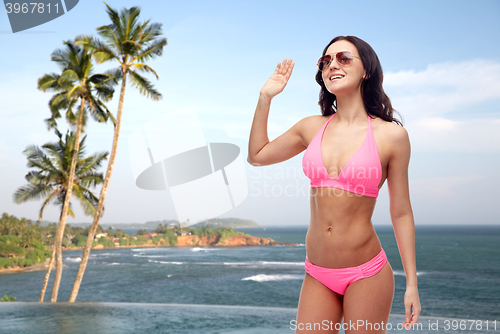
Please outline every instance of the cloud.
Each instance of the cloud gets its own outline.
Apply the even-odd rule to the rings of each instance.
[[[485,176],[475,175],[470,175],[466,176],[455,176],[431,178],[419,179],[413,179],[411,182],[411,190],[414,195],[426,197],[432,196],[434,200],[440,201],[445,200],[455,200],[464,198],[464,195],[458,187],[474,181],[480,180],[485,178]]]
[[[385,73],[384,88],[391,98],[393,106],[402,113],[405,121],[405,126],[410,134],[413,148],[419,151],[456,151],[479,152],[500,152],[500,136],[498,131],[500,123],[500,111],[497,105],[500,98],[500,63],[492,61],[479,59],[462,62],[448,62],[428,65],[427,69],[423,71],[411,70]]]
[[[425,71],[417,72],[413,70],[387,73],[384,78],[384,87],[390,91],[394,91],[396,98],[407,98],[422,99],[422,103],[439,103],[429,111],[440,114],[455,110],[458,106],[468,105],[493,99],[500,99],[500,63],[486,60],[471,60],[464,62],[456,63],[448,62],[436,64],[430,64]],[[425,109],[419,112],[427,112]]]

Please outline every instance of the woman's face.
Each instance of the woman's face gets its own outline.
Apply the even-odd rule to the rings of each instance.
[[[365,71],[357,49],[352,43],[344,40],[340,40],[329,46],[325,54],[326,55],[331,55],[333,59],[329,65],[322,70],[322,77],[327,90],[332,94],[336,94],[337,98],[339,94],[344,95],[347,93],[352,93],[360,89],[360,85],[365,75]],[[355,56],[350,65],[340,65],[335,59],[335,54],[341,51],[350,51]]]

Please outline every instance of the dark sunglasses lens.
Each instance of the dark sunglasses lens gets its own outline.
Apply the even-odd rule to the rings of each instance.
[[[321,71],[330,64],[331,60],[331,56],[327,55],[322,57],[321,57],[318,62],[318,66],[320,71]]]
[[[340,52],[336,54],[336,58],[340,65],[350,65],[353,60],[353,55],[349,52]]]

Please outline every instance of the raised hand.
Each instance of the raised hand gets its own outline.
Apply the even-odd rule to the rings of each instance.
[[[294,65],[295,64],[292,59],[284,59],[283,63],[278,63],[275,71],[265,84],[260,93],[262,96],[270,99],[282,92],[288,81],[292,73]]]

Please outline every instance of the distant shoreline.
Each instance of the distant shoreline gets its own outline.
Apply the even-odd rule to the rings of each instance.
[[[213,245],[195,245],[183,244],[179,246],[146,244],[144,245],[140,245],[108,247],[103,247],[101,244],[96,247],[92,247],[91,250],[107,250],[111,249],[134,248],[156,248],[179,247],[194,248],[201,247],[224,248],[242,247],[285,246],[298,246],[298,243],[283,243],[277,242],[269,238],[263,238],[251,237],[253,238],[263,240],[271,240],[271,242],[267,244],[260,244],[262,245],[252,244],[243,245],[239,244],[231,245],[232,244],[225,245],[221,244]],[[4,268],[0,268],[0,274],[23,272],[47,270],[50,259],[48,259],[42,263],[37,263],[33,265],[22,268],[18,266],[14,267]],[[84,247],[80,247],[68,248],[63,247],[61,252],[84,250]],[[53,270],[55,267],[55,261],[52,268]],[[185,236],[190,238],[193,236]]]

